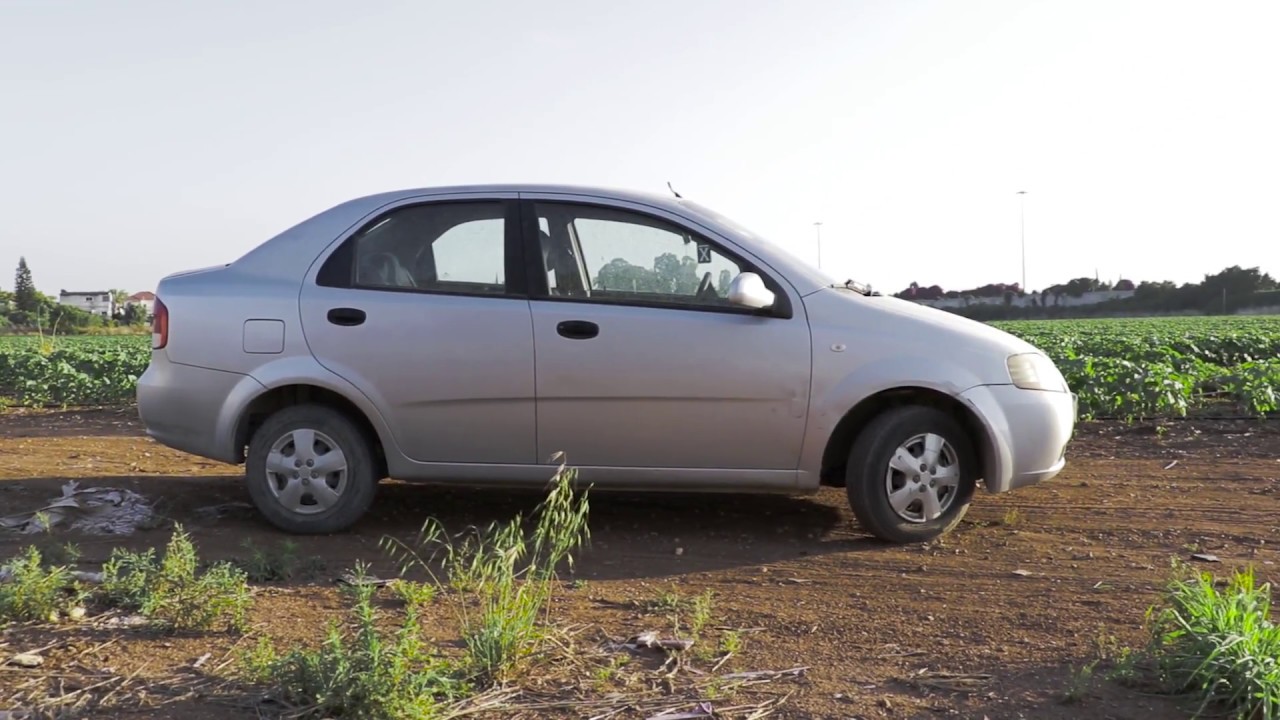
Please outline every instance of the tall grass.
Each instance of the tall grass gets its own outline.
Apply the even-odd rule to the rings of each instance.
[[[1225,712],[1238,720],[1274,720],[1280,717],[1280,628],[1272,622],[1270,583],[1257,584],[1252,568],[1237,572],[1220,590],[1211,574],[1203,573],[1173,581],[1166,592],[1165,605],[1149,613],[1152,641],[1151,652],[1162,681],[1172,693],[1192,693],[1198,700],[1197,717],[1210,712]]]
[[[405,571],[417,566],[439,582],[435,568],[440,566],[447,575],[446,584],[475,599],[473,603],[463,596],[453,605],[458,611],[469,674],[487,681],[503,681],[535,650],[544,636],[540,616],[547,612],[556,586],[557,568],[563,563],[573,566],[573,552],[589,538],[587,495],[574,493],[575,472],[561,464],[550,482],[546,498],[535,508],[532,537],[528,537],[524,518],[519,515],[505,523],[494,522],[484,528],[474,528],[452,537],[438,520],[430,517],[421,528],[415,549],[394,539],[384,540],[384,547],[401,560]]]
[[[248,680],[275,687],[281,700],[297,709],[296,717],[429,720],[446,714],[441,707],[469,691],[465,683],[455,677],[451,663],[429,651],[422,638],[417,605],[407,605],[402,623],[392,634],[378,630],[379,615],[372,600],[377,587],[359,580],[366,574],[361,566],[356,568],[357,583],[349,591],[353,601],[354,629],[345,634],[337,624],[330,624],[325,640],[318,649],[294,649],[281,655],[266,637],[247,655],[244,667]]]
[[[437,520],[428,518],[413,546],[388,537],[381,544],[408,569],[419,566],[431,577],[432,585],[397,580],[395,592],[404,600],[404,618],[396,629],[379,629],[379,615],[373,603],[375,585],[365,582],[367,568],[358,565],[351,591],[354,600],[346,629],[331,624],[325,640],[318,649],[296,649],[282,654],[266,639],[244,657],[243,669],[248,680],[273,687],[276,696],[292,707],[294,717],[435,720],[472,712],[459,707],[482,685],[500,682],[537,648],[544,632],[540,615],[548,610],[560,562],[572,563],[572,551],[587,539],[587,499],[573,492],[574,473],[561,465],[552,479],[546,498],[535,509],[536,522],[529,537],[522,517],[451,536]],[[450,602],[459,612],[465,651],[459,660],[448,659],[424,639],[419,619],[420,608],[433,601],[438,584],[454,587]],[[437,564],[443,567],[444,583],[435,571]]]

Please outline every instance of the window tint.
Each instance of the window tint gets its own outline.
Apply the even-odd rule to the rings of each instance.
[[[470,221],[449,229],[431,244],[437,276],[440,281],[500,285],[505,285],[504,218],[499,217]]]
[[[506,292],[505,211],[503,203],[474,203],[432,204],[402,208],[391,213],[353,238],[354,284],[359,287],[412,289],[489,294],[500,294]]]
[[[539,203],[535,206],[540,226],[540,242],[549,291],[552,296],[583,297],[605,300],[663,302],[691,305],[730,306],[727,300],[729,284],[743,268],[738,262],[704,239],[677,226],[639,214],[596,207]]]

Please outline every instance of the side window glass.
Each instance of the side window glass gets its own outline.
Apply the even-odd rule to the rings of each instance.
[[[432,251],[437,278],[441,283],[463,283],[499,286],[505,285],[505,246],[504,239],[505,225],[504,218],[500,217],[469,221],[448,230],[432,243]]]
[[[678,226],[638,214],[604,208],[546,203],[536,203],[540,228],[539,237],[550,295],[565,297],[589,297],[602,300],[659,302],[698,306],[729,306],[727,299],[730,281],[743,270],[738,262],[702,238],[687,232]]]
[[[357,287],[406,289],[483,294],[501,294],[506,291],[505,262],[505,208],[501,202],[445,203],[406,207],[395,211],[353,238],[354,283]]]

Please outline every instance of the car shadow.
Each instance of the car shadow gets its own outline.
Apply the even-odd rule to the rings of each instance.
[[[135,407],[104,407],[60,410],[44,409],[33,411],[20,408],[7,410],[0,417],[0,431],[5,438],[89,437],[146,437]]]
[[[574,576],[586,579],[630,579],[666,576],[768,564],[809,556],[869,550],[884,546],[862,533],[847,512],[832,502],[833,497],[705,493],[646,493],[593,490],[589,496],[590,545],[577,559]],[[404,485],[384,486],[381,501],[361,524],[361,530],[376,529],[408,541],[427,517],[434,517],[452,531],[506,521],[518,514],[528,518],[544,495],[534,491],[463,490]]]
[[[589,495],[590,544],[576,555],[574,577],[587,579],[626,579],[660,577],[774,563],[815,555],[869,551],[889,547],[862,533],[843,502],[843,490],[831,489],[814,496],[797,496],[703,493],[645,493],[592,490]],[[452,534],[507,521],[519,514],[527,519],[545,495],[536,490],[472,490],[384,481],[371,511],[346,533],[321,536],[294,536],[269,526],[249,504],[241,476],[120,476],[76,479],[81,488],[110,487],[130,489],[151,501],[161,520],[129,536],[86,535],[59,529],[53,537],[78,544],[84,563],[102,563],[116,545],[137,549],[165,543],[176,521],[198,542],[202,556],[211,560],[243,557],[251,546],[265,551],[292,541],[299,555],[317,557],[336,574],[360,560],[384,566],[391,558],[381,545],[388,537],[413,545],[426,519],[435,518]],[[63,478],[30,478],[0,482],[0,496],[9,512],[36,508],[62,493]],[[6,556],[24,543],[24,536],[8,533],[0,537],[0,546]]]
[[[918,720],[938,717],[939,712],[964,717],[980,717],[989,720],[1020,720],[1031,717],[1041,720],[1077,720],[1081,718],[1106,718],[1114,720],[1191,717],[1196,707],[1189,697],[1164,694],[1151,681],[1137,682],[1131,688],[1107,676],[1114,668],[1114,663],[1102,662],[1094,654],[1062,658],[1062,662],[962,663],[970,667],[969,671],[954,671],[942,662],[942,667],[918,669],[880,687],[883,697],[899,696],[927,704],[927,709],[903,713],[902,717]]]

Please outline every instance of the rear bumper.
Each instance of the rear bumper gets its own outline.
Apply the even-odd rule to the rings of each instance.
[[[1021,389],[1011,385],[986,385],[969,389],[959,397],[983,419],[989,436],[989,443],[983,454],[984,465],[987,470],[984,484],[989,493],[1004,492],[1049,480],[1061,472],[1066,463],[1066,447],[1074,432],[1078,403],[1075,394]]]
[[[170,362],[162,351],[154,353],[150,364],[138,381],[136,393],[138,412],[149,436],[163,445],[199,456],[227,463],[236,463],[240,461],[234,447],[234,435],[237,418],[232,416],[235,399],[246,394],[252,395],[265,389],[259,382],[247,375]]]

